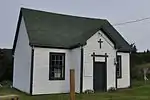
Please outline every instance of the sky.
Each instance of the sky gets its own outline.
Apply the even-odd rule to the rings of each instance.
[[[46,11],[64,14],[87,17],[96,18],[100,18],[109,20],[109,22],[113,25],[117,23],[127,22],[130,21],[145,18],[150,17],[150,13],[149,9],[150,9],[149,3],[150,5],[150,0],[0,0],[0,48],[12,48],[13,43],[16,29],[19,12],[21,7],[29,8]],[[150,49],[150,19],[149,19],[138,22],[127,24],[122,25],[114,26],[125,39],[131,44],[131,43],[135,43],[139,52],[148,49]]]

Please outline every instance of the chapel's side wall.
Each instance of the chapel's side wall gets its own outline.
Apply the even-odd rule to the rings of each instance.
[[[25,25],[24,19],[22,18],[19,31],[17,42],[14,54],[14,59],[13,74],[13,87],[18,89],[24,92],[29,93],[30,93],[30,77],[31,61],[31,47],[29,45],[29,41],[27,31]]]
[[[75,91],[78,93],[80,93],[80,78],[81,64],[81,48],[80,47],[72,50],[71,51],[71,63],[70,67],[73,69],[75,69]]]
[[[121,61],[122,59],[121,64],[121,78],[118,78],[117,81],[117,87],[120,88],[126,88],[130,86],[130,54],[128,53],[118,52],[117,55],[121,55]]]

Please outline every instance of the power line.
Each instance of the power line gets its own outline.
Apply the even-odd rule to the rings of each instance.
[[[113,24],[113,26],[125,25],[128,24],[140,22],[146,20],[150,19],[150,17],[145,17],[147,18],[143,18],[135,20],[125,22]]]

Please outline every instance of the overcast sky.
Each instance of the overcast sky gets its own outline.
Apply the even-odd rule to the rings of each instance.
[[[17,22],[19,14],[20,7],[32,8],[51,12],[67,14],[79,16],[91,17],[98,18],[103,18],[108,20],[113,24],[125,22],[143,18],[150,17],[150,8],[149,3],[150,5],[150,0],[0,0],[0,48],[12,48],[14,38],[16,29]],[[145,20],[140,22],[130,24],[122,25],[115,26],[115,27],[126,40],[130,43],[135,43],[139,51],[150,49],[150,18],[149,20]]]

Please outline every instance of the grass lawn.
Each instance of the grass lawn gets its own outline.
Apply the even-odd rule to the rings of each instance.
[[[102,93],[86,94],[76,94],[76,100],[150,100],[150,82],[149,82],[145,84],[143,83],[145,82],[137,82],[137,81],[133,83],[133,87],[129,89],[124,89],[118,90],[114,92]],[[32,96],[30,96],[21,92],[17,91],[17,90],[6,87],[2,87],[4,88],[0,88],[0,95],[11,94],[18,94],[20,96],[20,100],[69,100],[69,95],[67,94],[48,95]]]

